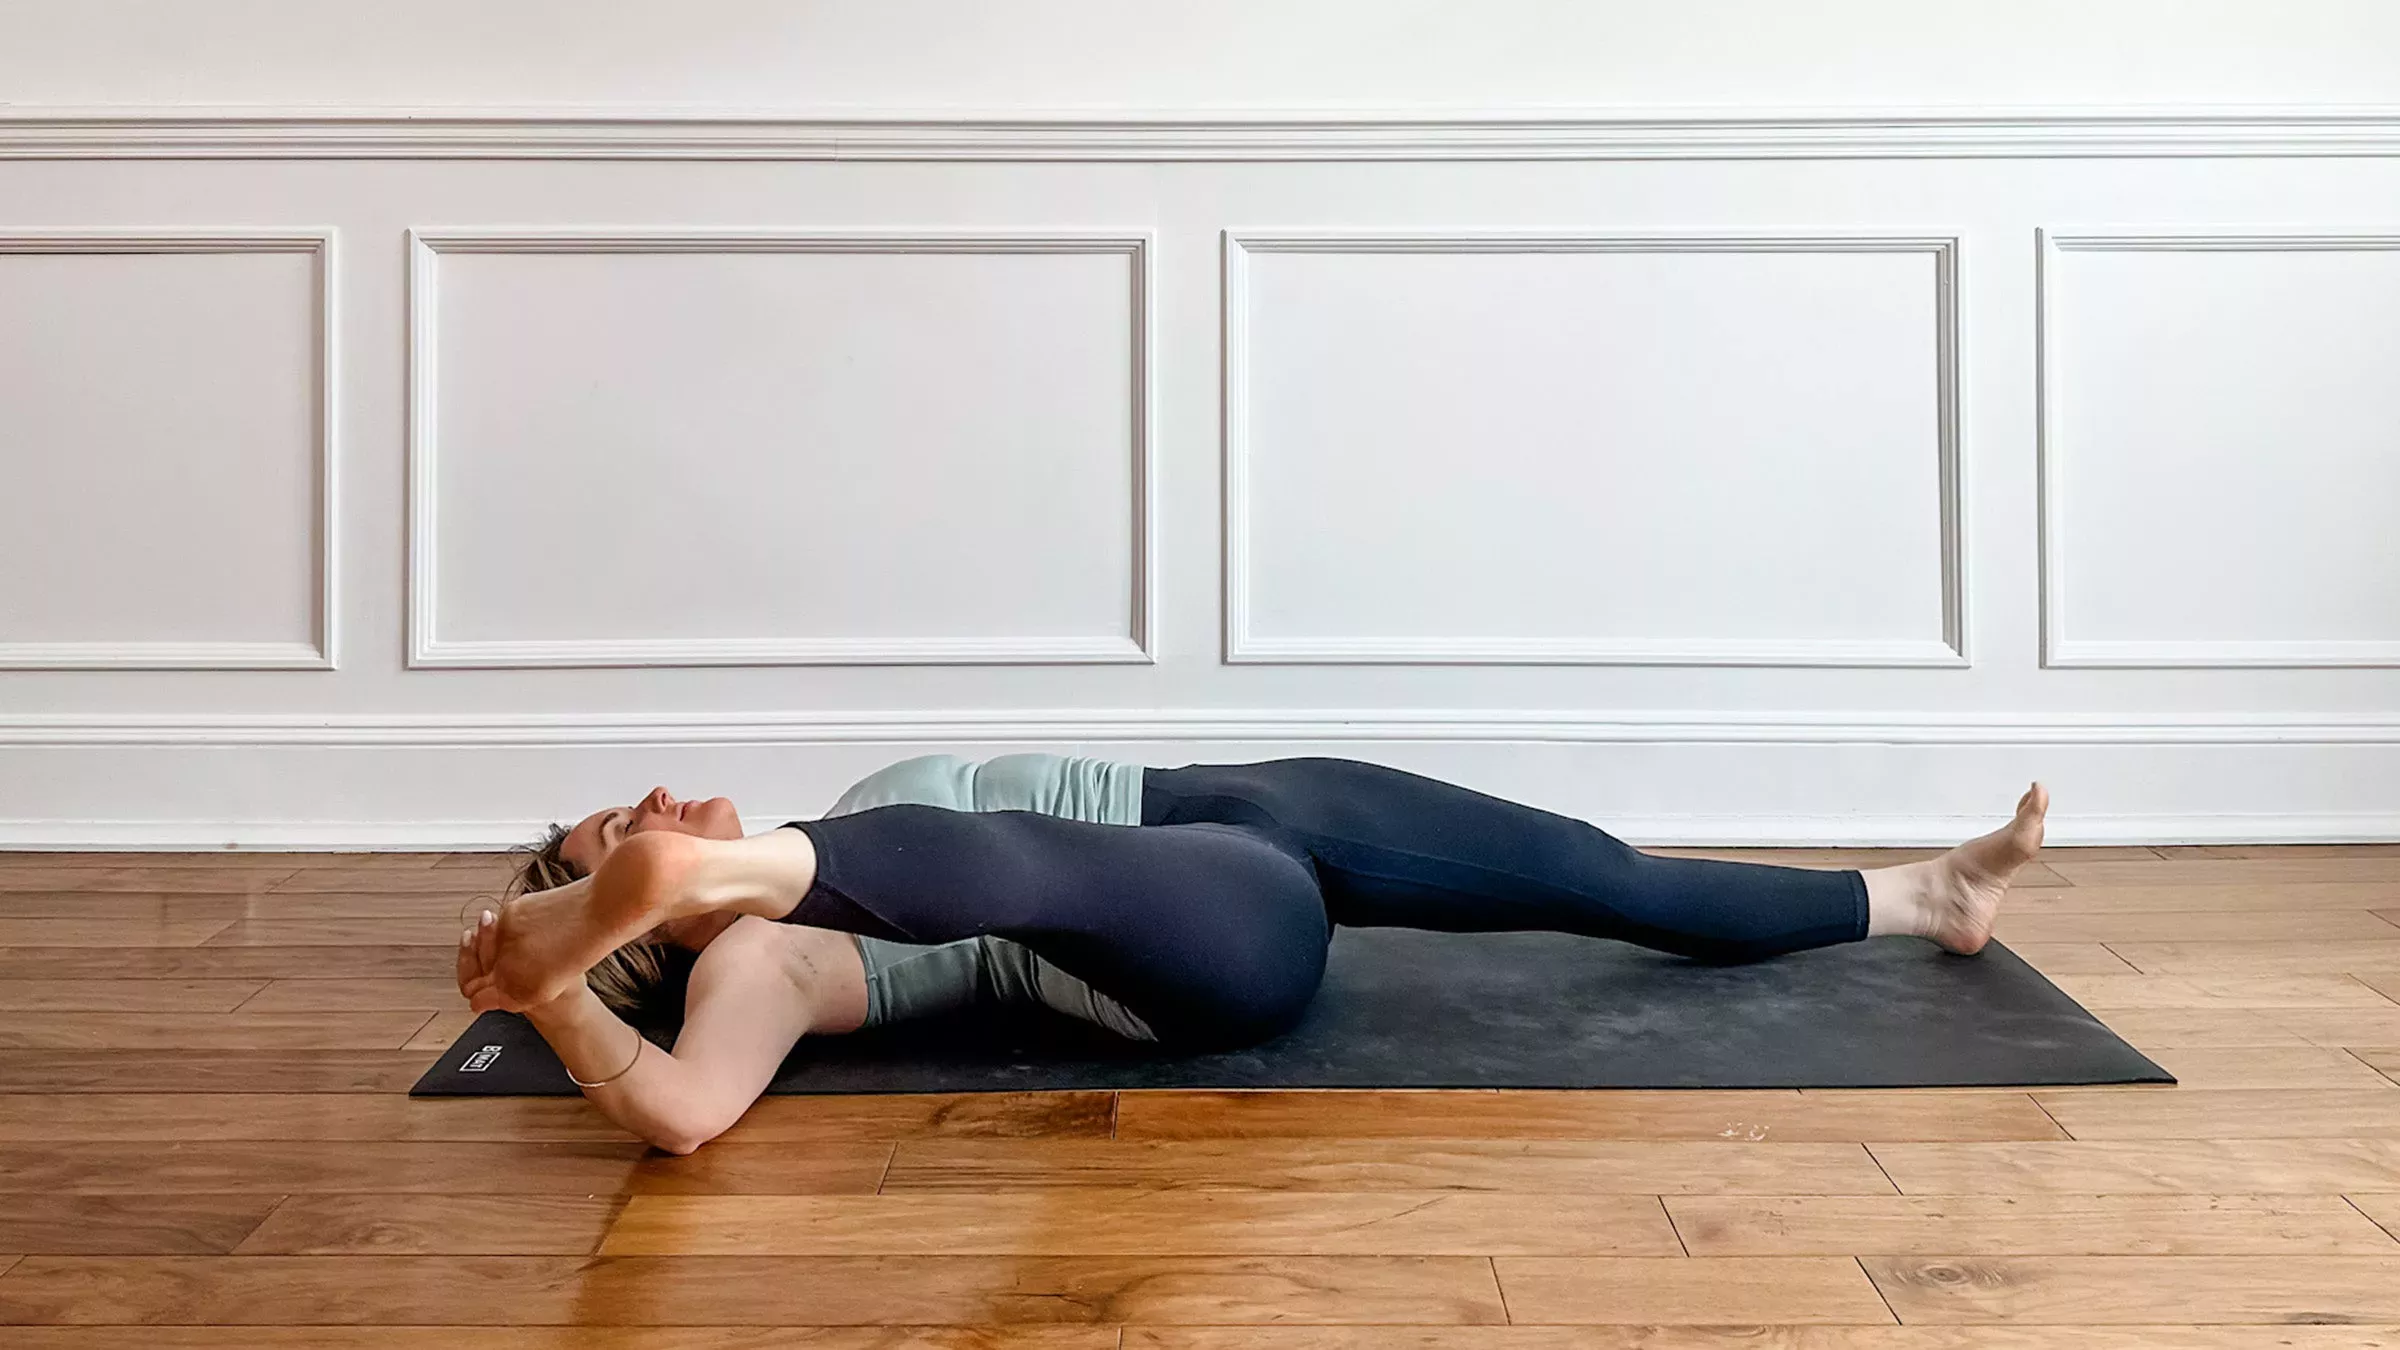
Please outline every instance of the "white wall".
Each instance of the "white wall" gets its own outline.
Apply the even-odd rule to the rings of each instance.
[[[722,4],[590,19],[587,6],[15,5],[0,56],[0,844],[495,845],[650,787],[732,795],[754,826],[816,812],[854,776],[907,753],[1053,748],[1168,764],[1321,752],[1376,758],[1597,820],[1638,841],[1929,842],[1985,827],[2033,776],[2054,786],[2058,841],[2400,838],[2400,381],[2400,16],[2378,4],[1596,5]]]

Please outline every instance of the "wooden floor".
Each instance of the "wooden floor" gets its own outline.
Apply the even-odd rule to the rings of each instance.
[[[1818,1092],[1093,1093],[765,1100],[728,1136],[687,1159],[649,1153],[575,1099],[408,1101],[404,1090],[465,1023],[449,974],[461,900],[499,880],[488,858],[430,855],[0,855],[0,1346],[63,1346],[1018,1347],[1024,1350],[1367,1350],[1485,1346],[1530,1350],[2400,1347],[2400,847],[2056,849],[2008,906],[2001,936],[2184,1082],[2176,1088]],[[1780,851],[1737,855],[1845,866],[1910,855]]]

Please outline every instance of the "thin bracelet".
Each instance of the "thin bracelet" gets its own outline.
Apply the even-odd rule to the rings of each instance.
[[[600,1080],[587,1082],[576,1077],[570,1068],[565,1070],[572,1083],[583,1089],[589,1089],[605,1086],[625,1076],[638,1063],[647,1038],[637,1030],[637,1037],[635,1054],[625,1067],[616,1074]]]

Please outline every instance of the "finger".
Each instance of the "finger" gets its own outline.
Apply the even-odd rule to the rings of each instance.
[[[473,933],[473,946],[480,964],[487,970],[497,965],[499,925],[494,909],[486,908],[480,912]]]

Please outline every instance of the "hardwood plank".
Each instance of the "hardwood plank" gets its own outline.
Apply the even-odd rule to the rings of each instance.
[[[152,893],[101,893],[70,891],[0,891],[0,919],[67,918],[120,921],[131,923],[158,923],[173,919],[192,921],[216,919],[227,924],[240,917],[247,898],[239,896],[194,896]]]
[[[12,1195],[0,1211],[0,1246],[12,1251],[58,1255],[222,1255],[230,1252],[274,1209],[280,1197],[273,1195]]]
[[[1493,1262],[1512,1320],[1530,1323],[1836,1323],[1889,1324],[1895,1319],[1855,1261],[1848,1258],[1786,1257],[1589,1258],[1583,1257],[1498,1257]]]
[[[478,1018],[479,1014],[465,1007],[453,1006],[427,1019],[412,1036],[407,1039],[402,1048],[413,1050],[427,1050],[439,1053],[449,1048]],[[453,989],[453,1001],[458,996]]]
[[[2400,1138],[2400,1092],[2389,1087],[2270,1091],[2191,1089],[2164,1091],[2065,1090],[2036,1092],[2035,1098],[2071,1137],[2081,1140],[2292,1138]]]
[[[409,893],[455,895],[462,899],[481,888],[497,889],[497,879],[481,877],[470,871],[434,867],[417,870],[397,871],[386,869],[315,868],[293,871],[270,889],[280,894],[323,892],[372,892],[388,894]]]
[[[449,1009],[460,1001],[456,976],[426,976],[406,978],[348,979],[292,978],[265,982],[240,1008],[248,1014],[393,1009],[421,1010],[427,1013]]]
[[[2006,946],[2046,976],[2071,973],[2136,973],[2137,968],[2107,946],[2097,943],[2025,943],[2007,942]]]
[[[242,867],[214,866],[105,868],[24,866],[0,869],[0,891],[160,892],[197,895],[262,893],[295,873],[289,866],[271,865]]]
[[[2163,1047],[2200,1048],[2307,1047],[2312,1043],[2267,1013],[2245,1007],[2221,1006],[2200,1008],[2122,1009],[2109,1011],[2102,1019],[2112,1031],[2146,1052]]]
[[[632,1138],[580,1097],[409,1099],[396,1094],[94,1093],[82,1094],[0,1094],[0,1141],[276,1140],[515,1141],[627,1140]],[[883,1144],[913,1136],[971,1138],[1108,1137],[1109,1092],[764,1098],[712,1148],[743,1144],[834,1144]]]
[[[449,949],[415,946],[312,947],[301,949],[242,947],[127,948],[114,950],[68,946],[0,946],[0,981],[28,978],[274,979],[304,972],[311,978],[405,978],[455,976],[455,936]]]
[[[1914,1323],[2151,1323],[2166,1321],[2251,1323],[2281,1321],[2400,1321],[2400,1256],[2282,1256],[1864,1257],[1861,1261],[1902,1321]]]
[[[2339,1049],[2320,1046],[2288,1047],[2253,1047],[2141,1046],[2144,1052],[2175,1076],[2182,1086],[2192,1088],[2331,1088],[2376,1086],[2376,1073],[2359,1058]]]
[[[256,871],[310,867],[387,867],[404,870],[428,868],[445,855],[429,852],[306,852],[271,850],[224,849],[204,852],[131,850],[46,852],[0,851],[0,870],[16,867],[92,869],[118,871],[143,867],[176,870],[203,868]]]
[[[2257,885],[2291,883],[2400,883],[2400,853],[2357,857],[2304,857],[2282,856],[2247,859],[2190,859],[2170,861],[2058,861],[2051,868],[2073,885]]]
[[[45,947],[114,948],[193,947],[231,926],[234,921],[223,917],[171,915],[150,919],[91,917],[0,918],[0,946],[15,948]]]
[[[1885,1255],[2258,1254],[2287,1253],[2400,1255],[2400,1244],[2338,1196],[2049,1195],[2016,1196],[1750,1197],[1676,1196],[1664,1201],[1683,1241],[1693,1256],[1881,1254]]]
[[[594,1251],[624,1201],[618,1197],[406,1195],[295,1195],[283,1201],[236,1249],[241,1255],[480,1255],[587,1255]]]
[[[219,1013],[46,1011],[20,1013],[0,1020],[0,1050],[183,1049],[267,1051],[289,1049],[393,1049],[401,1047],[425,1022],[425,1014],[415,1012]]]
[[[2206,845],[2163,845],[2155,848],[2161,857],[2170,860],[2206,858],[2335,858],[2400,856],[2400,843],[2344,843],[2340,844],[2263,845],[2258,844]]]
[[[229,1012],[268,986],[260,980],[151,980],[129,979],[57,980],[0,980],[0,1011]]]
[[[2363,909],[2328,909],[2281,911],[2159,911],[2083,913],[2002,909],[1994,934],[2004,941],[2081,942],[2085,941],[2109,943],[2154,941],[2207,942],[2387,940],[2400,933],[2400,928]]]
[[[2372,973],[2356,976],[2360,981],[2380,994],[2400,1005],[2400,973]]]
[[[2060,888],[2012,887],[2002,904],[2003,913],[2120,913],[2217,911],[2222,912],[2288,912],[2306,910],[2371,910],[2400,900],[2400,882],[2288,883],[2256,885],[2115,885]]]
[[[2400,1327],[2305,1326],[1935,1327],[1881,1326],[1517,1326],[1486,1328],[1321,1327],[1185,1328],[1126,1327],[1120,1350],[2400,1350]]]
[[[2377,1010],[2399,1006],[2360,979],[2343,974],[2239,976],[2196,974],[2176,976],[2129,973],[2118,974],[2064,973],[2048,976],[2061,990],[2093,1012],[2132,1009],[2235,1007],[2258,1009],[2312,1008]]]
[[[501,850],[451,852],[439,855],[433,866],[443,869],[513,868],[520,859],[517,855]]]
[[[391,1093],[90,1093],[78,1094],[0,1094],[0,1142],[99,1142],[243,1140],[339,1141],[344,1140],[528,1142],[594,1140],[630,1142],[633,1138],[580,1098],[459,1098],[414,1100]]]
[[[1858,1144],[1487,1140],[1406,1141],[1249,1140],[1245,1141],[901,1140],[884,1181],[883,1192],[1101,1187],[1167,1189],[1199,1188],[1310,1191],[1392,1191],[1449,1189],[1600,1194],[1719,1193],[1889,1194],[1893,1187]],[[693,1155],[703,1159],[720,1145]]]
[[[1894,1091],[1810,1093],[1782,1091],[1570,1091],[1432,1092],[1335,1090],[1302,1092],[1127,1091],[1119,1098],[1116,1133],[1119,1139],[1229,1139],[1278,1137],[1725,1140],[1799,1142],[1843,1142],[1876,1139],[2050,1139],[2064,1136],[2024,1093],[1993,1092],[1932,1095]]]
[[[436,1059],[428,1052],[380,1051],[282,1051],[270,1061],[253,1052],[98,1050],[94,1051],[0,1051],[0,1093],[124,1092],[131,1088],[153,1093],[242,1091],[270,1087],[280,1093],[404,1093]]]
[[[635,1142],[511,1143],[342,1141],[211,1141],[168,1145],[113,1142],[12,1145],[0,1158],[0,1194],[68,1193],[85,1195],[201,1192],[258,1194],[391,1193],[594,1194],[621,1190],[639,1169],[648,1146]],[[872,1189],[871,1170],[863,1188]]]
[[[242,918],[225,926],[208,939],[207,945],[306,948],[325,946],[437,946],[455,953],[461,929],[453,916],[421,916],[395,919],[284,916]]]
[[[2109,948],[2143,973],[2267,976],[2285,974],[2353,973],[2366,977],[2383,977],[2400,970],[2400,941],[2349,941],[2144,942],[2111,944]]]
[[[2262,1013],[2313,1044],[2330,1047],[2400,1045],[2400,1005],[2375,1009],[2282,1009]]]
[[[1046,1322],[1257,1323],[1501,1323],[1506,1318],[1486,1259],[1404,1257],[1138,1258],[822,1257],[795,1258],[283,1256],[88,1258],[31,1256],[0,1283],[0,1323],[426,1324],[479,1327],[521,1324],[918,1325]]]
[[[760,1099],[718,1143],[829,1142],[859,1139],[891,1141],[907,1138],[977,1138],[1000,1139],[1071,1138],[1106,1140],[1110,1135],[1116,1093],[1104,1091],[1066,1091],[854,1096],[775,1096]]]
[[[655,1154],[637,1140],[557,1142],[215,1141],[179,1143],[167,1148],[122,1141],[14,1145],[0,1157],[0,1194],[59,1192],[82,1194],[230,1192],[258,1193],[609,1194],[638,1191],[669,1193],[689,1191],[736,1165],[740,1148],[724,1163],[709,1163],[710,1149],[686,1158]],[[889,1144],[859,1143],[797,1151],[785,1148],[771,1188],[782,1193],[873,1193],[889,1154]]]
[[[590,1326],[479,1328],[471,1344],[477,1350],[1118,1350],[1118,1330],[1108,1326],[1030,1325],[1006,1327],[602,1327]],[[21,1327],[10,1331],[10,1350],[458,1350],[463,1343],[456,1329],[437,1327],[114,1327]],[[2166,1350],[2247,1350],[2215,1343],[2194,1347],[2172,1346]],[[2306,1350],[2357,1350],[2356,1346],[2311,1343]]]
[[[1916,1195],[2173,1192],[2191,1194],[2292,1194],[2400,1190],[2400,1140],[2219,1139],[2003,1143],[1895,1143],[1870,1146],[1874,1157],[1902,1193]]]
[[[252,917],[322,918],[444,921],[459,927],[460,911],[477,902],[474,897],[431,894],[325,893],[222,895],[193,895],[151,892],[90,892],[63,890],[0,892],[0,917],[84,917],[221,916],[229,920]]]
[[[897,1254],[1074,1256],[1199,1255],[1447,1255],[1542,1254],[1681,1256],[1682,1249],[1655,1197],[1445,1191],[1331,1195],[1248,1191],[1085,1191],[811,1197],[747,1195],[639,1196],[630,1201],[600,1249],[611,1255],[864,1255]],[[2381,1231],[2344,1203],[2342,1212],[2386,1243]]]
[[[2396,1084],[2400,1084],[2400,1047],[2351,1047],[2349,1052],[2363,1063],[2376,1070]]]

